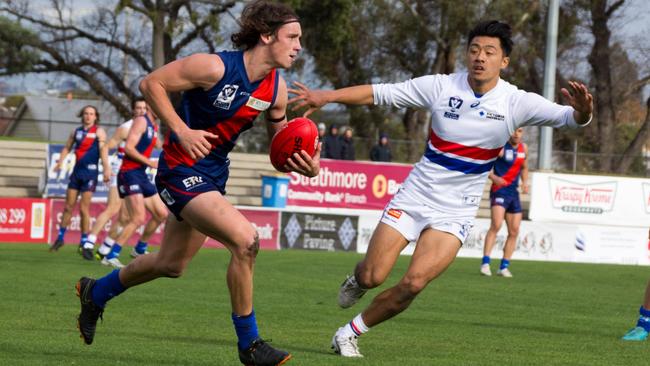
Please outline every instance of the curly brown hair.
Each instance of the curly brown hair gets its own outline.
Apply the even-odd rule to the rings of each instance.
[[[258,43],[260,35],[267,34],[275,34],[278,29],[283,25],[295,21],[300,20],[294,10],[287,5],[263,0],[257,0],[250,3],[243,9],[239,23],[240,27],[240,31],[232,35],[231,39],[235,47],[246,50],[253,48]]]

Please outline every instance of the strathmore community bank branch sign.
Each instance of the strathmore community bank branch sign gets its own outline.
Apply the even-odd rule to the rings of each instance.
[[[406,178],[413,165],[346,161],[323,159],[321,163],[321,170],[318,176],[311,178],[292,173],[289,185],[287,205],[302,206],[382,210],[384,207],[397,192],[401,184]]]

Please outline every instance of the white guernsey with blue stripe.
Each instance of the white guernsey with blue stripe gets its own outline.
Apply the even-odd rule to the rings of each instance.
[[[573,116],[573,107],[555,104],[537,94],[523,91],[503,80],[499,80],[495,88],[481,96],[476,96],[469,84],[467,72],[447,75],[433,75],[416,78],[401,83],[373,85],[374,102],[378,105],[388,105],[400,108],[411,107],[430,110],[432,120],[429,140],[423,157],[415,166],[402,186],[402,190],[415,202],[444,212],[451,217],[475,217],[487,177],[502,147],[517,128],[526,126],[578,127]]]

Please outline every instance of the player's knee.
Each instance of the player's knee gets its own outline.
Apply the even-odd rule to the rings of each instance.
[[[74,204],[68,204],[66,203],[64,207],[64,212],[69,213],[71,213],[72,212],[74,208]]]
[[[173,278],[177,278],[182,275],[184,271],[186,266],[184,262],[180,261],[173,262],[169,262],[159,263],[159,271],[163,276]]]
[[[90,215],[90,211],[89,207],[86,207],[82,205],[79,208],[79,210],[80,214],[84,216],[88,216]]]
[[[146,216],[143,211],[142,213],[137,213],[134,215],[133,216],[130,221],[131,221],[138,226],[145,224],[146,218]]]
[[[156,220],[160,222],[164,222],[167,219],[169,212],[165,209],[161,210],[158,210],[156,213]]]
[[[365,289],[370,289],[375,288],[381,285],[385,281],[385,276],[383,276],[378,272],[363,266],[359,266],[355,274],[355,278],[360,286]]]
[[[236,240],[236,249],[232,252],[238,259],[245,260],[249,260],[253,259],[257,256],[260,247],[259,236],[255,229],[251,225],[251,230],[244,233]]]
[[[424,277],[416,275],[406,275],[400,282],[398,286],[400,287],[402,296],[404,297],[404,300],[410,300],[414,298],[426,287],[428,283]]]
[[[515,228],[511,229],[509,227],[508,232],[508,236],[513,237],[517,237],[519,233],[519,228]]]

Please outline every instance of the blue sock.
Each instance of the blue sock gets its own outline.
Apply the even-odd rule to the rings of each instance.
[[[482,261],[483,266],[485,264],[490,264],[490,256],[483,256]]]
[[[499,269],[501,270],[505,269],[509,267],[510,261],[506,259],[502,259],[500,265]]]
[[[106,307],[106,302],[109,300],[125,291],[126,289],[119,280],[119,270],[117,269],[107,275],[97,280],[92,290],[92,300],[94,304],[102,308]]]
[[[83,246],[87,240],[88,236],[88,234],[84,233],[81,234],[80,245]]]
[[[147,243],[139,240],[135,248],[136,253],[140,254],[144,254],[146,252],[148,244]]]
[[[110,253],[105,257],[108,259],[118,258],[120,254],[122,247],[116,242],[113,246]]]
[[[238,346],[240,350],[245,350],[249,348],[253,341],[259,338],[258,330],[254,310],[250,315],[244,316],[239,316],[233,313],[232,318],[235,329],[238,339]]]
[[[650,332],[650,310],[646,309],[642,306],[641,305],[639,312],[640,316],[637,323],[637,326],[640,327],[644,328],[646,331]]]
[[[59,230],[57,240],[59,240],[63,241],[65,233],[67,229],[66,227],[60,227]]]

